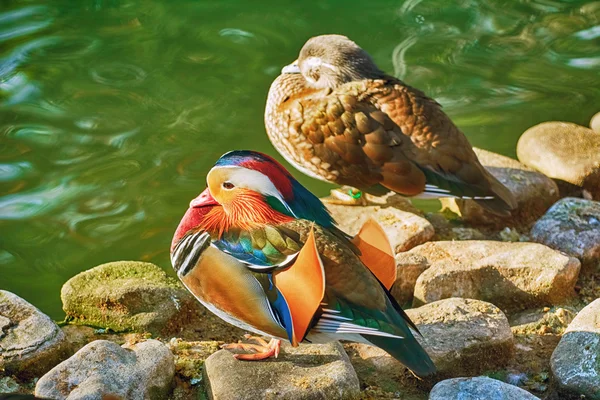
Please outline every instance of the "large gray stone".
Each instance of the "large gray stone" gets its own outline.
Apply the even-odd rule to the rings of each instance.
[[[339,342],[320,345],[302,345],[296,348],[285,346],[278,359],[248,362],[236,360],[229,351],[221,350],[210,356],[205,362],[204,375],[209,387],[208,392],[210,398],[216,400],[243,399],[345,399],[357,397],[360,391],[358,378],[343,348]]]
[[[134,261],[120,261],[104,264],[78,274],[65,283],[61,291],[63,307],[68,319],[73,323],[108,328],[116,332],[130,331],[147,332],[160,336],[199,337],[212,340],[211,331],[217,331],[211,327],[225,325],[201,306],[199,302],[175,279],[168,276],[164,271],[154,264]]]
[[[39,376],[57,364],[68,356],[68,346],[62,331],[52,320],[38,309],[20,297],[8,291],[0,290],[0,370],[10,375],[16,375],[23,379],[27,379]]]
[[[520,138],[517,145],[517,155],[520,161],[554,179],[559,179],[582,187],[595,199],[600,199],[600,133],[595,132],[591,129],[571,123],[553,121],[542,123],[528,129]]]
[[[600,299],[597,299],[584,308],[575,318],[568,327],[552,355],[551,362],[552,371],[561,390],[571,394],[585,396],[585,399],[594,400],[600,400]]]
[[[413,304],[418,305],[450,297],[464,297],[487,301],[505,310],[516,310],[541,305],[550,305],[561,304],[574,294],[574,288],[579,273],[580,263],[577,259],[560,253],[543,245],[535,243],[510,243],[490,241],[458,241],[454,242],[432,242],[419,246],[404,254],[405,257],[417,255],[425,257],[429,266],[418,278],[415,287]]]
[[[416,337],[431,357],[438,370],[436,377],[452,377],[476,374],[504,366],[511,359],[513,352],[513,336],[507,319],[500,309],[489,303],[477,300],[457,298],[450,298],[405,311],[418,328],[422,335]],[[353,363],[359,367],[364,379],[370,380],[372,374],[375,382],[379,377],[396,377],[407,369],[382,349],[364,344],[353,343],[348,346],[353,356]]]
[[[445,198],[441,199],[442,206],[460,215],[463,220],[471,224],[484,225],[491,225],[499,227],[514,226],[528,226],[540,217],[559,197],[559,190],[553,180],[542,174],[513,159],[485,150],[474,148],[481,163],[489,172],[508,188],[517,201],[517,208],[512,212],[510,217],[499,216],[485,209],[472,200]]]
[[[429,400],[528,400],[539,400],[539,398],[520,388],[488,377],[475,377],[471,378],[457,378],[445,380],[438,383],[434,386],[429,396]]]
[[[580,259],[584,267],[594,268],[600,265],[600,202],[575,198],[565,198],[555,203],[542,218],[536,222],[531,231],[531,239]]]
[[[389,238],[392,248],[396,253],[408,250],[431,239],[435,233],[433,226],[424,218],[412,213],[408,212],[389,206],[356,206],[329,204],[325,204],[343,231],[351,235],[355,235],[370,217],[379,223]]]
[[[108,398],[129,399],[127,400],[165,399],[170,390],[175,369],[173,355],[165,345],[156,340],[148,340],[137,344],[120,346],[115,343],[104,340],[97,340],[86,345],[70,358],[58,365],[41,378],[37,383],[35,391],[35,396],[57,399],[82,400],[102,400]]]

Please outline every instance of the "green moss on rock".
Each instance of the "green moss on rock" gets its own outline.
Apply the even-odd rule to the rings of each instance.
[[[70,279],[62,288],[61,295],[64,310],[68,320],[72,323],[104,328],[119,332],[127,331],[148,332],[157,335],[167,335],[181,332],[186,326],[198,320],[203,311],[193,297],[179,283],[176,279],[170,277],[155,264],[132,261],[119,261],[101,265],[79,274]]]

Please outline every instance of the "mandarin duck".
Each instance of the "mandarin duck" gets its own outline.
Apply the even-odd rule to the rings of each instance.
[[[466,137],[442,110],[440,105],[420,91],[381,71],[366,52],[347,37],[338,35],[324,35],[310,38],[302,48],[297,60],[285,67],[270,87],[265,112],[265,124],[267,133],[274,146],[287,161],[302,172],[314,178],[337,184],[350,186],[374,195],[383,195],[391,191],[405,196],[428,197],[451,197],[473,199],[485,208],[497,214],[506,215],[517,206],[511,193],[481,165]]]
[[[277,356],[281,338],[296,346],[301,342],[323,343],[335,340],[346,340],[379,346],[421,377],[435,372],[434,363],[412,334],[418,330],[388,291],[396,279],[396,268],[391,246],[381,227],[375,221],[368,221],[353,239],[337,228],[334,221],[321,201],[300,184],[283,166],[269,156],[252,151],[233,151],[222,156],[207,175],[207,188],[192,201],[173,238],[171,249],[172,264],[183,284],[205,307],[227,322],[256,334],[273,338],[269,343],[257,337],[258,344],[231,344],[224,347],[259,351],[253,354],[235,354],[236,358],[250,360]]]

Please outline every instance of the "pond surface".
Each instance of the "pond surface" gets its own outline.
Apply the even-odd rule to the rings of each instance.
[[[111,260],[149,260],[170,271],[168,253],[171,236],[190,200],[204,188],[204,176],[220,154],[232,149],[248,148],[275,154],[264,132],[263,111],[267,90],[282,66],[294,60],[302,44],[311,36],[326,33],[344,33],[369,51],[381,68],[400,77],[438,100],[475,145],[513,157],[518,136],[531,125],[548,120],[566,120],[586,125],[590,117],[600,109],[600,1],[512,0],[303,1],[233,1],[133,0],[27,1],[1,0],[0,13],[0,288],[17,293],[56,319],[63,318],[59,294],[62,284],[76,273]],[[312,190],[323,196],[330,187],[294,172]]]

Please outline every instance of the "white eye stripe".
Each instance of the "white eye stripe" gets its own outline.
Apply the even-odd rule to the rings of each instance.
[[[317,57],[309,57],[304,60],[303,61],[303,65],[307,66],[309,70],[310,69],[315,68],[320,66],[323,67],[327,68],[335,72],[339,69],[335,66],[329,63],[323,62],[321,58]]]
[[[293,213],[282,196],[268,176],[258,171],[236,166],[223,166],[215,168],[226,168],[229,170],[227,182],[232,183],[235,187],[248,189],[262,194],[268,196],[276,197],[293,215]]]

